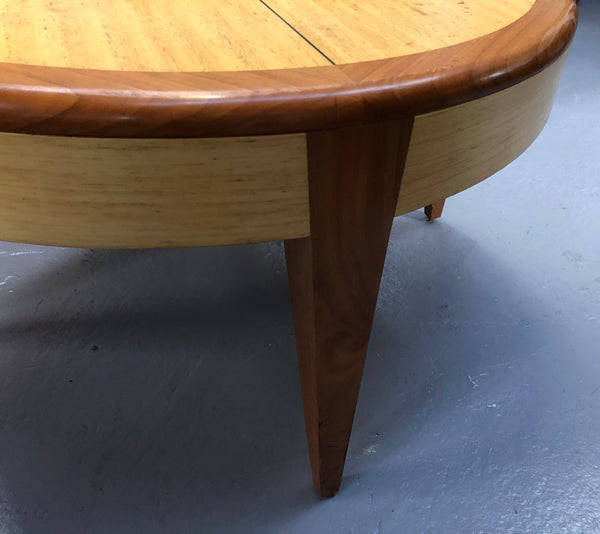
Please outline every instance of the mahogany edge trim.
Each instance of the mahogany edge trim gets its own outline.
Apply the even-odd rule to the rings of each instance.
[[[535,75],[557,59],[568,47],[577,25],[577,8],[574,0],[537,0],[532,8],[523,16],[504,28],[485,36],[449,47],[401,57],[335,66],[261,71],[199,73],[163,73],[89,70],[0,63],[0,132],[93,137],[140,137],[144,138],[213,137],[293,133],[343,127],[422,114],[459,104],[499,91]]]

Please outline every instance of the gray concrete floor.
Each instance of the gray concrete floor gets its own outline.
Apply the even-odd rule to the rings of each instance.
[[[0,245],[0,533],[373,533],[600,533],[600,2],[582,0],[580,24],[553,113],[546,130],[524,156],[491,179],[449,200],[442,220],[428,224],[419,212],[395,220],[342,489],[336,498],[320,502],[312,491],[304,433],[284,258],[281,243],[211,249],[123,251],[58,249],[5,243]]]

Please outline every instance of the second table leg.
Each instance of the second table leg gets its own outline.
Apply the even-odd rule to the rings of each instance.
[[[424,207],[425,214],[430,221],[441,217],[445,203],[445,199],[444,199]]]

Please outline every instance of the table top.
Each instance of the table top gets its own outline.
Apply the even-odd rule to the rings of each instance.
[[[442,0],[235,0],[229,1],[137,0],[0,0],[0,78],[1,102],[0,131],[90,136],[149,137],[215,136],[284,133],[348,125],[427,112],[498,91],[539,72],[563,52],[574,32],[576,12],[573,0],[465,0],[453,2]]]
[[[372,0],[359,2],[327,0],[202,0],[87,1],[59,0],[31,0],[27,1],[3,0],[0,61],[33,65],[128,71],[234,71],[322,66],[382,59],[406,55],[458,44],[502,29],[527,13],[534,4],[534,0],[442,2],[433,0]]]

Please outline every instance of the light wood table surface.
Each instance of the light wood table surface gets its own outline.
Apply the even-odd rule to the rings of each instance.
[[[331,496],[339,489],[393,216],[426,206],[431,219],[440,215],[443,200],[487,178],[521,154],[541,131],[550,111],[564,56],[577,25],[574,0],[362,0],[0,0],[0,240],[62,246],[119,248],[201,246],[285,240],[313,481],[320,496]]]

